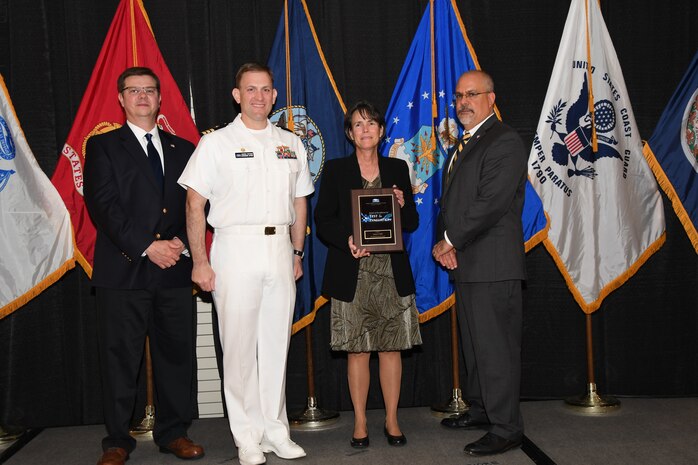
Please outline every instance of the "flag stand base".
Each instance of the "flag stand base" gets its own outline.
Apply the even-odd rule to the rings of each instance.
[[[460,415],[466,412],[470,408],[468,402],[463,400],[460,387],[452,390],[452,396],[450,400],[443,404],[436,405],[432,406],[432,414],[438,417],[447,417]]]
[[[139,436],[152,435],[152,433],[155,421],[155,417],[154,412],[155,410],[153,405],[146,405],[145,410],[145,415],[139,424],[130,430],[130,434],[133,436]]]
[[[332,425],[338,421],[339,413],[335,411],[322,409],[317,406],[317,401],[315,397],[308,397],[306,408],[302,411],[293,413],[288,416],[290,427],[295,430],[318,430]]]
[[[20,430],[15,432],[10,432],[6,431],[0,424],[0,443],[13,441],[17,439],[23,435],[25,431],[24,430]]]
[[[612,396],[602,396],[597,393],[595,383],[588,383],[588,392],[584,395],[568,398],[565,401],[567,407],[579,413],[591,415],[607,414],[620,408],[620,401]]]

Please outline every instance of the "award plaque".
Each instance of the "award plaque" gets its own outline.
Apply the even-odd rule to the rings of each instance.
[[[380,188],[376,189],[355,189],[351,190],[353,236],[354,244],[359,248],[363,248],[370,252],[394,252],[403,250],[402,230],[401,225],[400,206],[392,188]]]

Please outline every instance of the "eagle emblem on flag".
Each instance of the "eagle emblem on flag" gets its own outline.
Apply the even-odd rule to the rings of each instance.
[[[598,159],[604,157],[622,159],[620,154],[614,146],[619,143],[612,134],[608,136],[604,135],[614,130],[617,124],[615,109],[612,102],[606,99],[594,103],[595,116],[594,125],[599,143],[597,153],[593,152],[591,144],[592,132],[592,122],[588,104],[588,88],[587,77],[585,73],[581,90],[577,99],[569,108],[565,116],[565,127],[566,133],[557,128],[561,124],[564,110],[567,106],[567,102],[560,100],[553,106],[545,122],[550,125],[551,137],[557,135],[559,142],[554,143],[552,149],[552,158],[559,165],[568,167],[567,173],[569,177],[578,176],[593,178],[598,174],[593,163]]]

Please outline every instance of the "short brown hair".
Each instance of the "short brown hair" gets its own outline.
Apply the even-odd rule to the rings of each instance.
[[[374,105],[367,101],[359,101],[351,108],[346,113],[344,119],[344,131],[347,138],[351,140],[350,136],[352,119],[354,113],[358,112],[363,117],[368,120],[372,120],[378,123],[381,129],[385,129],[385,120],[381,112],[378,111]]]
[[[160,92],[160,81],[158,77],[150,68],[144,67],[130,67],[123,71],[117,80],[117,88],[119,93],[123,92],[125,86],[125,82],[126,78],[133,76],[148,76],[152,77],[155,81],[158,92]]]
[[[274,79],[272,70],[268,66],[261,64],[257,62],[249,62],[242,65],[238,70],[235,77],[235,87],[239,89],[242,77],[245,73],[250,72],[264,72],[268,74],[271,80],[273,86]]]

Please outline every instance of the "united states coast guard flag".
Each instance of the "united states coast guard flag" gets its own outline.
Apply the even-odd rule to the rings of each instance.
[[[595,312],[608,294],[625,282],[664,243],[664,221],[662,200],[647,161],[643,158],[641,141],[618,60],[596,0],[572,0],[556,60],[529,159],[529,176],[550,218],[550,230],[544,244],[553,257],[575,299],[585,313]]]
[[[342,157],[351,152],[343,130],[343,119],[346,109],[324,57],[306,4],[304,0],[286,0],[268,62],[274,74],[275,87],[278,93],[274,110],[270,118],[276,125],[289,129],[301,138],[306,149],[312,178],[316,185],[320,182],[325,160]],[[317,310],[328,301],[320,294],[327,249],[310,229],[304,245],[303,276],[297,283],[297,293],[292,332],[296,332],[313,321]],[[312,199],[307,221],[312,220],[317,194]]]
[[[681,82],[666,107],[652,136],[644,147],[644,152],[657,179],[670,200],[675,211],[686,231],[694,248],[698,254],[698,233],[695,228],[698,223],[698,53],[696,53]]]
[[[177,85],[169,71],[159,50],[147,15],[141,0],[121,0],[100,53],[52,179],[70,213],[75,230],[77,260],[91,277],[96,230],[86,210],[83,198],[83,168],[85,157],[85,148],[89,137],[116,129],[124,125],[125,117],[117,98],[116,79],[127,67],[142,66],[151,68],[159,77],[161,86],[161,106],[157,121],[159,128],[184,138],[195,144],[199,141],[199,134]]]
[[[25,138],[3,79],[0,74],[0,277],[0,319],[20,307],[62,276],[65,272],[75,266],[72,230],[68,212],[58,193],[39,166]]]
[[[420,220],[418,230],[405,235],[405,246],[408,251],[416,285],[416,302],[421,322],[431,319],[454,304],[453,289],[447,273],[432,257],[431,251],[435,242],[441,192],[441,172],[448,153],[459,138],[459,128],[451,95],[462,72],[480,68],[454,1],[448,0],[433,0],[427,8],[419,25],[396,85],[386,115],[386,137],[381,149],[383,155],[403,159],[407,163]],[[542,239],[546,221],[540,200],[533,189],[527,186],[524,214],[524,226],[528,248]]]

